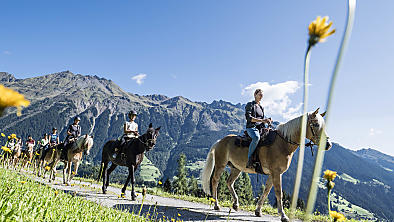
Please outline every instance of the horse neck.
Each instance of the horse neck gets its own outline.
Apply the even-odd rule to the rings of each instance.
[[[300,140],[301,128],[301,124],[302,116],[300,116],[285,123],[278,126],[277,129],[287,142],[288,146],[288,150],[290,154],[291,153],[295,152],[299,145],[295,145],[291,143],[289,143],[290,141],[299,144]]]
[[[136,150],[139,154],[145,152],[146,150],[145,144],[142,141],[143,135],[139,136],[136,140],[133,141],[136,141]]]

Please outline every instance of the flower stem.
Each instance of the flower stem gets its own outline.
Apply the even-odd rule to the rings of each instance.
[[[326,111],[325,120],[326,124],[323,128],[321,132],[319,146],[316,158],[314,170],[312,178],[311,186],[308,199],[306,212],[309,216],[312,212],[315,204],[317,192],[317,185],[319,181],[321,173],[322,164],[324,157],[324,152],[327,140],[326,136],[325,131],[329,117],[334,88],[336,80],[337,75],[340,67],[342,58],[348,42],[351,33],[354,20],[355,8],[356,4],[356,0],[348,0],[348,10],[346,26],[345,31],[337,57],[335,66],[330,84],[329,93],[326,104]]]
[[[331,210],[330,201],[331,189],[328,189],[328,212],[330,213]]]
[[[312,45],[308,43],[308,47],[305,55],[304,64],[304,84],[303,107],[303,113],[301,129],[300,140],[300,147],[298,159],[297,171],[295,180],[293,193],[291,205],[291,212],[292,212],[296,209],[299,192],[302,175],[302,171],[303,167],[305,144],[307,119],[308,93],[309,71],[310,57]],[[292,213],[289,215],[292,217]]]

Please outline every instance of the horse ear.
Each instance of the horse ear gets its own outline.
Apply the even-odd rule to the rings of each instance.
[[[313,112],[312,115],[316,116],[316,115],[318,112],[320,108],[317,108],[316,111]]]
[[[326,112],[319,114],[323,117],[324,117],[327,111],[325,111]]]
[[[161,126],[157,128],[154,130],[159,131],[160,130]]]
[[[153,128],[151,127],[153,126],[151,122],[149,125],[149,128]]]

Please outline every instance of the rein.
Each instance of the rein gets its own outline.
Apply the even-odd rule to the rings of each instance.
[[[280,133],[276,131],[276,134],[280,136],[283,140],[290,144],[299,146],[300,144],[296,142],[291,141],[291,138],[290,140],[281,135]],[[305,144],[305,147],[310,147],[312,156],[314,156],[313,150],[313,146],[316,145],[310,140],[309,142]],[[309,124],[308,124],[311,130],[313,138],[315,139],[316,135],[316,134],[313,129],[312,125],[313,124],[309,122]]]

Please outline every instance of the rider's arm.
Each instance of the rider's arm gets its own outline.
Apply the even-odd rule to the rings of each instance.
[[[59,137],[57,137],[57,143],[55,144],[59,144],[60,142],[59,141]]]
[[[124,127],[124,134],[132,133],[132,131],[127,129],[127,125],[125,122]]]

